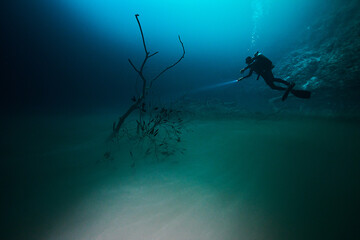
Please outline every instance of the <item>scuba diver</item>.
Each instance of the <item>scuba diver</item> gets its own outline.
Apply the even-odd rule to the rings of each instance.
[[[240,73],[244,73],[245,70],[250,69],[249,74],[245,76],[238,79],[238,82],[242,80],[251,76],[253,72],[258,74],[257,81],[261,77],[265,80],[266,84],[270,86],[270,88],[277,90],[286,90],[282,98],[282,102],[286,100],[290,92],[295,96],[301,98],[306,98],[304,99],[310,98],[312,92],[303,90],[294,90],[295,83],[286,81],[282,79],[275,78],[272,72],[274,66],[270,60],[262,54],[258,52],[256,52],[253,57],[248,56],[246,59],[246,63],[248,66],[242,69],[241,69]],[[278,82],[283,84],[287,86],[287,88],[275,85],[274,82]]]

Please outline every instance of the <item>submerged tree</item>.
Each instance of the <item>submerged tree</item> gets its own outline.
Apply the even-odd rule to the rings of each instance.
[[[139,109],[141,113],[144,112],[145,99],[146,99],[149,90],[157,79],[168,70],[176,65],[184,58],[185,54],[185,49],[182,41],[179,35],[178,37],[180,42],[183,50],[182,56],[173,64],[167,67],[152,79],[145,77],[143,73],[144,67],[150,57],[151,58],[159,52],[150,53],[147,49],[145,39],[139,19],[139,14],[136,14],[135,16],[138,23],[142,38],[144,48],[145,52],[145,57],[139,69],[134,65],[130,59],[128,59],[129,63],[138,74],[142,81],[142,90],[140,96],[136,97],[133,97],[133,103],[123,115],[119,117],[118,121],[113,123],[113,132],[110,138],[112,139],[118,135],[121,128],[123,124],[126,119],[132,112]]]
[[[130,144],[130,148],[129,153],[133,160],[131,167],[135,167],[135,162],[136,156],[146,156],[151,155],[155,156],[157,160],[161,160],[178,152],[183,153],[184,149],[180,147],[179,142],[181,142],[181,135],[183,131],[183,120],[179,110],[163,106],[153,106],[147,98],[149,91],[152,87],[154,82],[168,70],[178,64],[185,57],[185,49],[180,36],[178,37],[183,51],[181,57],[174,63],[165,68],[158,74],[152,78],[145,77],[143,70],[148,60],[159,52],[150,53],[147,49],[145,39],[137,13],[135,16],[138,23],[145,52],[145,56],[140,68],[137,68],[129,58],[128,60],[133,69],[137,72],[142,81],[142,89],[139,95],[132,98],[133,103],[122,116],[119,117],[118,121],[113,123],[113,131],[109,139],[113,142],[118,142],[121,138],[125,137]],[[135,109],[139,111],[139,119],[130,123],[129,125],[124,126],[125,121]],[[113,160],[113,154],[109,151],[104,154],[104,160]]]

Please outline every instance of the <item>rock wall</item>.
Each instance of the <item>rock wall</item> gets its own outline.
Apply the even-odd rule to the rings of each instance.
[[[294,50],[276,64],[275,74],[280,76],[284,79],[295,82],[299,88],[311,90],[322,96],[322,99],[331,102],[333,101],[342,105],[351,106],[351,108],[356,110],[360,109],[360,23],[360,3],[357,1],[353,1],[345,5],[320,18],[303,33],[298,45],[294,47]]]

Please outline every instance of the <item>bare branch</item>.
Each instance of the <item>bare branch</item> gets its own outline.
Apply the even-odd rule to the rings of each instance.
[[[122,125],[127,117],[135,110],[139,108],[139,105],[142,100],[142,98],[140,98],[133,104],[132,104],[126,112],[126,113],[121,116],[116,124],[114,122],[113,127],[113,132],[109,138],[109,140],[113,139],[118,133]]]
[[[154,53],[150,55],[149,54],[149,58],[157,54],[158,52],[158,51]]]
[[[143,72],[143,69],[147,60],[149,57],[148,53],[147,53],[143,62],[140,69],[140,72]]]
[[[149,53],[148,52],[146,48],[145,40],[142,29],[140,22],[138,18],[139,14],[136,14],[135,16],[137,20],[141,33],[143,42],[144,48],[146,55],[147,57]]]
[[[137,69],[131,61],[132,60],[128,59],[129,62],[136,72],[140,73],[139,69],[138,71]]]
[[[180,42],[183,50],[183,54],[182,55],[177,62],[176,62],[170,66],[166,68],[155,77],[150,83],[149,89],[150,88],[151,88],[154,81],[157,79],[164,73],[168,70],[176,65],[184,58],[185,54],[185,50],[184,45],[179,35],[178,37]]]

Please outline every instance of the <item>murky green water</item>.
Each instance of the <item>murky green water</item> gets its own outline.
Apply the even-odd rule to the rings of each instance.
[[[5,129],[2,139],[3,179],[2,184],[5,194],[2,200],[2,218],[6,239],[209,239],[353,239],[358,233],[357,217],[360,194],[359,188],[360,126],[357,121],[347,120],[302,118],[298,119],[241,119],[193,120],[189,122],[181,144],[186,150],[184,154],[177,154],[162,162],[150,158],[136,160],[136,167],[131,167],[132,160],[125,140],[120,147],[106,144],[104,140],[111,129],[112,116],[57,117],[15,118],[7,122],[9,128]],[[115,160],[98,162],[107,150],[111,150]]]

